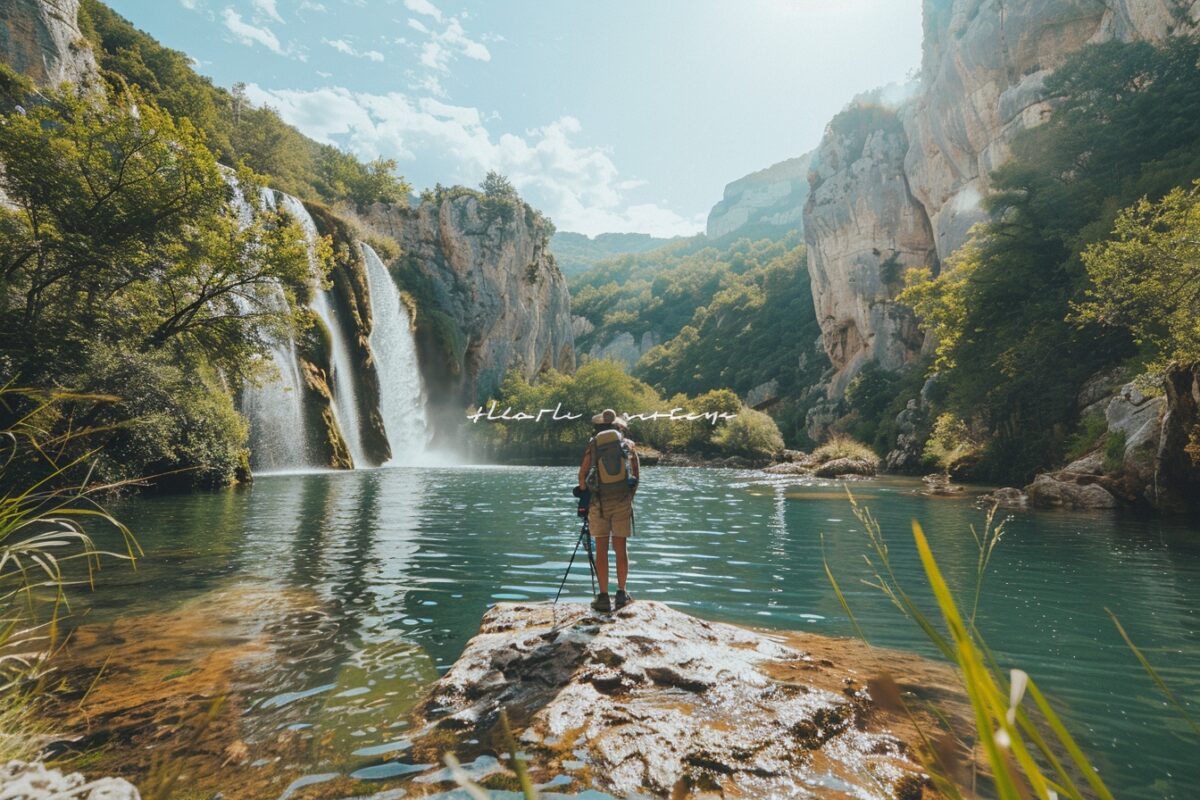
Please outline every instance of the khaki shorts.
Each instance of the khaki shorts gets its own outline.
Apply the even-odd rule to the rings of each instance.
[[[632,535],[632,493],[623,497],[604,499],[603,503],[597,498],[591,499],[588,517],[591,536],[595,539],[612,537],[627,538]]]

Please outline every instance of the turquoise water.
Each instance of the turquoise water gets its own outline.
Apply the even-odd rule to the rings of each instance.
[[[569,467],[465,467],[428,469],[405,468],[260,478],[252,487],[232,492],[132,499],[117,507],[147,552],[137,571],[107,567],[96,592],[86,597],[88,622],[167,610],[194,598],[243,587],[303,593],[309,611],[284,623],[295,650],[249,681],[248,729],[331,731],[346,743],[309,769],[313,780],[340,773],[383,778],[404,750],[402,712],[458,655],[489,605],[500,600],[548,600],[557,589],[578,532]],[[1197,742],[1169,710],[1103,612],[1110,607],[1179,695],[1200,705],[1200,529],[1187,522],[1110,514],[1012,512],[985,584],[978,623],[1003,664],[1026,669],[1052,697],[1118,797],[1193,798],[1200,776]],[[651,467],[639,492],[629,588],[635,597],[665,601],[704,618],[840,635],[854,633],[823,575],[821,544],[871,642],[934,655],[927,641],[876,591],[860,584],[867,546],[839,482],[798,483],[755,472]],[[921,497],[917,481],[882,479],[851,484],[857,498],[881,519],[898,575],[917,595],[923,583],[908,527],[913,517],[922,522],[944,571],[959,588],[970,586],[978,553],[967,527],[982,524],[984,514],[967,499]],[[578,561],[565,596],[582,601],[590,593],[586,563]]]

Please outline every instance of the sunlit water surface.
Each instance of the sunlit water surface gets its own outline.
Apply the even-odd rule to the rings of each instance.
[[[306,634],[304,656],[267,674],[247,715],[246,726],[327,728],[350,743],[332,763],[311,764],[312,780],[339,773],[364,778],[395,776],[387,766],[403,746],[395,716],[453,663],[491,603],[509,600],[549,600],[557,589],[578,533],[570,469],[534,467],[417,468],[263,477],[242,491],[133,499],[118,507],[147,552],[136,573],[110,566],[86,604],[88,622],[165,611],[204,593],[245,586],[311,593],[328,619]],[[1014,512],[989,570],[979,613],[980,627],[1003,664],[1025,668],[1049,692],[1119,797],[1192,798],[1200,781],[1197,742],[1163,701],[1104,613],[1112,608],[1175,692],[1195,703],[1200,696],[1200,654],[1196,606],[1200,593],[1200,530],[1188,522],[1104,514]],[[629,587],[635,597],[660,600],[709,619],[846,636],[854,633],[823,572],[822,548],[871,642],[934,654],[929,642],[876,591],[864,585],[866,543],[839,482],[797,483],[751,471],[649,468],[639,494]],[[856,496],[878,516],[891,543],[893,564],[902,582],[919,589],[923,580],[908,530],[911,518],[922,522],[944,571],[964,594],[972,581],[978,552],[968,527],[981,525],[984,514],[967,499],[921,497],[914,481],[882,479],[851,484]],[[564,596],[583,601],[590,592],[586,567],[577,562]]]

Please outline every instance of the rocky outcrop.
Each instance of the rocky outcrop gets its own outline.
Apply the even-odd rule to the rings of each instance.
[[[1091,451],[1056,472],[1038,475],[1024,491],[1030,504],[1038,507],[1113,508],[1125,505],[1137,505],[1181,512],[1195,506],[1200,488],[1200,365],[1171,367],[1162,381],[1162,392],[1148,393],[1136,381],[1122,385],[1114,395],[1089,403],[1089,409],[1102,405],[1106,427]],[[1081,393],[1081,402],[1092,397]]]
[[[632,368],[646,352],[661,343],[661,338],[654,331],[645,331],[640,337],[635,337],[631,332],[625,331],[614,336],[605,344],[595,343],[587,352],[588,357],[592,359],[607,359],[619,361],[628,368]],[[579,317],[573,319],[582,319],[590,325],[590,321]]]
[[[0,4],[0,61],[42,86],[55,86],[65,82],[85,86],[98,76],[94,56],[78,26],[79,0],[14,0]]]
[[[729,183],[725,188],[722,200],[713,207],[707,219],[706,236],[714,240],[735,236],[748,236],[752,238],[775,238],[803,230],[803,209],[809,192],[808,175],[811,153],[783,161]]]
[[[934,270],[965,241],[969,228],[985,216],[981,203],[989,190],[989,174],[1007,160],[1014,135],[1043,121],[1052,109],[1044,90],[1046,78],[1071,54],[1091,42],[1141,39],[1154,41],[1198,29],[1200,1],[1148,0],[925,0],[923,60],[919,84],[908,100],[893,104],[880,94],[861,98],[831,124],[813,158],[812,191],[803,215],[814,293],[827,354],[838,371],[828,390],[837,398],[854,372],[869,359],[891,369],[904,364],[920,351],[924,337],[912,326],[911,316],[892,302],[904,269],[926,265]]]
[[[908,363],[920,348],[922,338],[910,309],[893,301],[903,286],[907,268],[936,265],[936,252],[927,214],[912,196],[904,170],[904,159],[910,145],[897,113],[878,106],[874,97],[865,97],[834,119],[814,156],[811,175],[812,191],[805,209],[805,231],[814,304],[825,351],[837,372],[829,384],[830,397],[841,397],[849,380],[866,361],[875,360],[885,369],[894,370]]]
[[[761,632],[695,619],[660,603],[639,601],[611,615],[598,615],[582,605],[498,604],[485,615],[480,631],[417,711],[423,726],[414,736],[413,758],[431,760],[453,736],[461,761],[472,755],[470,742],[491,742],[501,708],[506,710],[535,781],[548,777],[620,796],[719,796],[924,797],[926,780],[914,760],[911,731],[874,698],[873,689],[889,687],[896,698],[920,684],[948,686],[946,671],[896,653],[872,655],[861,645],[803,635]],[[877,679],[875,669],[896,676]],[[914,681],[911,668],[924,673]]]
[[[918,396],[907,401],[906,406],[895,418],[896,438],[885,459],[886,471],[900,473],[912,473],[917,472],[928,466],[928,460],[925,456],[924,449],[931,427],[932,395],[937,383],[937,375],[926,380]]]
[[[529,380],[548,368],[573,372],[575,359],[569,291],[548,245],[550,225],[525,204],[513,201],[498,210],[474,192],[450,190],[440,200],[424,202],[414,208],[375,206],[368,215],[368,224],[397,241],[403,254],[393,269],[401,285],[425,293],[417,299],[416,321],[422,366],[431,396],[431,407],[450,405],[455,413],[495,392],[509,368],[518,367]]]
[[[820,478],[856,477],[870,477],[876,475],[879,465],[878,459],[874,455],[845,453],[823,453],[821,448],[809,455],[799,451],[784,450],[782,461],[764,467],[763,472],[778,475],[809,476]]]

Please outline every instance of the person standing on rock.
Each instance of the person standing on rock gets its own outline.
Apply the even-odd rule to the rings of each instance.
[[[608,594],[608,545],[611,537],[616,556],[617,588],[615,608],[620,609],[634,600],[626,590],[628,570],[627,540],[633,533],[633,501],[640,477],[639,462],[633,441],[625,436],[626,424],[612,409],[606,409],[592,418],[594,432],[585,449],[578,474],[578,492],[589,492],[588,525],[597,545],[596,564],[599,592],[591,605],[594,610],[608,612],[615,607]]]

